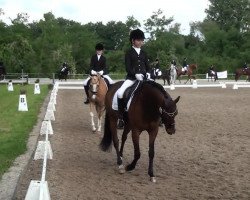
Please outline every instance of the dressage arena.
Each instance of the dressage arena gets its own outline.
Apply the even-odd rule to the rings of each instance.
[[[160,127],[155,146],[154,167],[157,183],[150,182],[147,174],[148,162],[148,136],[146,132],[142,133],[140,142],[141,148],[141,157],[134,171],[123,174],[118,173],[114,148],[109,152],[102,152],[98,147],[102,135],[92,133],[88,105],[82,104],[85,98],[83,89],[58,89],[55,119],[52,123],[54,134],[49,136],[53,153],[53,160],[48,160],[46,178],[48,182],[51,199],[61,199],[65,200],[74,199],[149,199],[250,199],[250,196],[250,98],[249,88],[242,88],[235,90],[229,87],[225,89],[219,88],[177,88],[173,91],[166,89],[173,98],[181,96],[178,106],[179,113],[176,119],[176,135],[168,135],[163,127]],[[18,185],[14,199],[24,199],[31,180],[41,180],[42,160],[36,161],[32,160]],[[128,164],[133,158],[133,147],[130,134],[124,148],[124,163]]]

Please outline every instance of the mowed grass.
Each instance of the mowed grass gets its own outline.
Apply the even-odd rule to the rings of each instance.
[[[25,86],[18,85],[14,85],[14,92],[8,92],[6,84],[0,84],[0,179],[12,164],[16,157],[22,154],[26,151],[26,145],[28,138],[30,132],[37,121],[39,112],[44,100],[47,95],[49,90],[47,85],[40,85],[41,94],[34,95],[34,85],[23,85]],[[28,111],[24,112],[18,111],[19,97],[21,88],[26,90],[26,94],[28,107]]]

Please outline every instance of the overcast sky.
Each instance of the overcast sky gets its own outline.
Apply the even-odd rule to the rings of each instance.
[[[189,22],[201,21],[206,17],[205,9],[208,8],[209,2],[208,0],[122,0],[124,1],[116,0],[0,0],[0,6],[6,14],[0,18],[6,23],[10,23],[9,18],[16,18],[17,13],[26,12],[30,16],[29,21],[36,21],[43,18],[43,13],[52,12],[56,17],[62,17],[66,19],[70,19],[85,24],[89,22],[96,22],[101,21],[105,24],[109,21],[121,21],[125,22],[128,16],[133,16],[143,25],[144,21],[150,17],[154,11],[161,9],[167,18],[172,17],[174,18],[174,23],[181,23],[181,33],[185,34],[189,33]]]

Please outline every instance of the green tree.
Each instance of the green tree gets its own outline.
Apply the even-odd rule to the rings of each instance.
[[[145,21],[144,26],[145,26],[145,30],[150,34],[152,40],[153,39],[155,38],[157,34],[164,32],[166,32],[168,30],[169,26],[173,21],[173,17],[167,18],[165,17],[167,16],[163,15],[163,11],[160,9],[159,9],[155,12],[153,12],[153,15]]]
[[[250,25],[249,16],[250,18],[250,1],[248,0],[226,0],[228,1],[220,0],[210,0],[210,4],[209,8],[204,11],[207,13],[207,19],[215,22],[219,25],[220,29],[227,31],[232,27],[240,31],[244,32],[249,31]]]

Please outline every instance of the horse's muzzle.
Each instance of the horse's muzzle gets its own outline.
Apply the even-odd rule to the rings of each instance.
[[[176,134],[175,133],[176,129],[174,128],[166,128],[167,133],[170,135]]]

